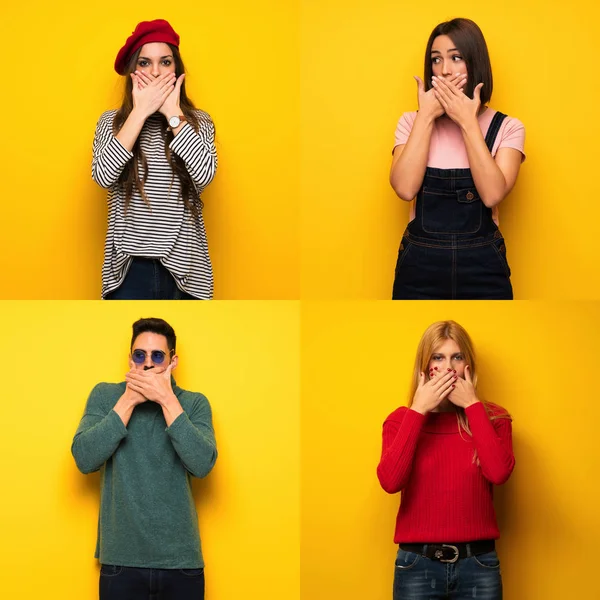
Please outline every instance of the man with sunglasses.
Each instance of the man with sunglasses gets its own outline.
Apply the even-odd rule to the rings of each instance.
[[[72,452],[78,467],[84,474],[101,470],[101,502],[96,556],[101,564],[100,585],[100,600],[134,600],[151,597],[160,600],[200,600],[204,598],[204,569],[196,511],[191,488],[191,476],[204,477],[211,471],[217,456],[210,405],[204,395],[183,390],[177,386],[171,374],[179,362],[175,350],[176,337],[173,328],[162,319],[139,319],[134,323],[130,352],[130,370],[121,384],[100,383],[92,390],[72,445]]]

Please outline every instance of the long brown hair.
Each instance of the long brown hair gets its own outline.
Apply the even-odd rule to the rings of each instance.
[[[467,82],[463,91],[468,97],[473,98],[474,88],[480,83],[484,84],[480,91],[480,98],[482,106],[488,103],[491,98],[493,87],[492,69],[487,46],[482,31],[474,21],[464,18],[457,18],[441,23],[435,27],[430,36],[427,45],[424,64],[424,82],[427,90],[432,89],[432,77],[433,73],[431,52],[434,40],[441,35],[447,35],[455,45],[465,62],[467,69]]]
[[[181,194],[185,206],[196,220],[199,217],[203,204],[197,192],[192,179],[185,166],[183,159],[171,152],[169,145],[175,136],[171,131],[167,131],[168,123],[162,119],[161,124],[162,136],[165,143],[165,154],[174,174],[180,180]],[[149,201],[144,189],[144,184],[148,176],[148,167],[147,160],[140,145],[139,135],[132,149],[133,160],[128,163],[121,174],[118,181],[125,193],[125,211],[128,210],[135,188],[140,193],[145,203],[149,206]],[[117,134],[133,109],[133,100],[132,93],[133,83],[130,74],[136,70],[139,56],[142,48],[140,48],[130,58],[125,75],[125,86],[122,104],[115,116],[113,123],[113,134]],[[200,120],[195,105],[187,95],[184,78],[180,91],[180,105],[181,111],[195,131],[199,132]],[[186,71],[178,48],[168,43],[173,56],[176,69],[174,74],[178,77]],[[139,165],[142,165],[143,177],[139,176]]]
[[[408,407],[412,405],[413,399],[419,383],[421,373],[428,374],[428,365],[433,355],[445,340],[453,340],[459,347],[469,368],[473,385],[476,391],[478,379],[476,356],[473,343],[468,333],[461,325],[453,320],[435,322],[426,329],[419,343],[414,365],[412,381]],[[512,420],[511,416],[505,409],[482,398],[478,394],[478,398],[481,402],[490,420],[505,418]],[[470,436],[472,435],[464,409],[455,406],[459,433],[462,437],[463,430]],[[472,460],[479,464],[476,451]]]

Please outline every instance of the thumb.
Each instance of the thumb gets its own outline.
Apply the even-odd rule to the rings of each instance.
[[[471,373],[470,365],[466,365],[465,370],[465,378],[468,383],[472,384]]]
[[[422,372],[421,371],[419,378],[418,388],[422,388],[425,383],[425,374]]]
[[[414,76],[415,81],[417,82],[418,90],[420,92],[424,92],[425,90],[425,88],[423,80],[417,76]]]
[[[178,93],[181,88],[182,84],[185,77],[185,73],[181,75],[180,75],[178,79],[177,80],[175,88]]]
[[[474,91],[473,98],[479,102],[480,102],[480,93],[482,88],[484,84],[483,83],[479,83],[475,88]]]
[[[165,378],[170,379],[171,373],[173,369],[173,362],[170,362],[164,372]]]

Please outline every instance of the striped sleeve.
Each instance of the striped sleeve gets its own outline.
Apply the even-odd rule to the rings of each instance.
[[[116,111],[112,110],[102,114],[97,125],[93,144],[92,177],[94,181],[104,188],[108,188],[116,182],[128,161],[133,158],[133,154],[125,149],[112,133],[112,124]]]
[[[198,195],[211,182],[215,175],[217,164],[217,157],[215,143],[215,127],[208,113],[201,112],[199,130],[197,134],[193,127],[187,123],[183,125],[179,133],[175,136],[170,145],[170,149],[182,158],[188,171],[194,182]]]

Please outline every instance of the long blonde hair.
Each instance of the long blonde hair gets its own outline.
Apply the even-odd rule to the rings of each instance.
[[[459,347],[469,368],[472,382],[476,392],[478,379],[476,357],[472,340],[466,330],[459,324],[452,320],[436,322],[429,326],[424,333],[418,345],[414,366],[408,406],[411,407],[419,382],[421,373],[425,373],[427,378],[428,366],[432,356],[445,340],[453,340]],[[511,416],[505,409],[482,398],[478,395],[490,420],[505,418],[512,420]],[[463,430],[470,436],[472,435],[464,409],[455,406],[459,433],[462,437]],[[472,461],[479,464],[476,450]]]

